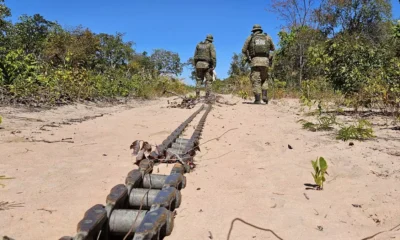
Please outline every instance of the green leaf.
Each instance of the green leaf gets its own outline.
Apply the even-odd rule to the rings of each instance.
[[[311,161],[314,171],[317,172],[317,161]]]
[[[327,169],[328,168],[326,160],[322,157],[320,157],[319,160],[319,165],[322,172],[325,172]]]

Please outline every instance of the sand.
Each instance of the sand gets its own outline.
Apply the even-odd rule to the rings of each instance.
[[[233,219],[239,218],[259,227],[272,230],[284,240],[301,239],[362,239],[382,231],[390,230],[400,223],[400,132],[381,125],[385,121],[380,117],[370,117],[371,121],[377,123],[374,128],[377,139],[363,142],[354,141],[354,146],[335,139],[334,132],[312,132],[302,129],[297,120],[304,118],[297,100],[289,99],[273,101],[267,106],[243,104],[241,99],[224,96],[237,104],[233,106],[220,104],[214,105],[205,126],[202,142],[224,135],[220,138],[202,145],[196,158],[197,168],[187,176],[187,187],[182,190],[183,202],[177,213],[173,233],[166,240],[226,239]],[[165,99],[143,102],[134,101],[124,105],[99,107],[94,105],[73,105],[35,112],[7,107],[0,108],[3,122],[0,132],[0,174],[14,179],[0,181],[5,187],[0,187],[0,201],[11,203],[0,208],[0,236],[6,235],[17,240],[32,239],[57,239],[62,236],[75,234],[76,226],[87,209],[96,204],[104,204],[107,195],[113,186],[123,183],[128,172],[136,167],[129,146],[135,140],[142,139],[154,144],[161,143],[177,126],[197,109],[170,109]],[[323,191],[307,190],[305,184],[313,184],[311,161],[322,155],[328,162],[328,175]],[[230,239],[279,239],[270,232],[260,230],[237,221],[233,226]],[[400,239],[400,232],[397,228],[371,239]]]

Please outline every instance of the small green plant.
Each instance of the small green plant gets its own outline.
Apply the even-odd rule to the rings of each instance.
[[[302,123],[302,125],[303,129],[307,129],[314,132],[319,131],[329,131],[333,129],[333,125],[337,124],[336,117],[336,115],[332,114],[331,114],[327,116],[321,116],[321,115],[317,117],[317,123],[310,122],[303,119],[298,120],[298,122]]]
[[[319,190],[323,190],[323,184],[325,181],[325,176],[324,176],[327,170],[328,166],[326,160],[322,157],[320,157],[315,160],[317,161],[311,161],[314,171],[314,173],[311,173],[313,177],[316,184],[317,185],[318,185],[317,189]]]
[[[240,90],[238,94],[242,99],[247,100],[248,99],[248,95],[247,91],[241,90]]]
[[[369,121],[362,119],[355,124],[350,126],[344,126],[340,129],[338,133],[337,138],[338,139],[345,141],[352,139],[357,140],[365,140],[370,139],[375,137],[373,133],[373,130]]]
[[[2,116],[0,114],[0,125],[2,122]]]

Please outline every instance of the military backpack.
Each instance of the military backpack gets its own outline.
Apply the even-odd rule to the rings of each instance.
[[[197,48],[196,54],[194,58],[199,61],[205,61],[210,62],[211,60],[211,55],[209,43],[200,42],[197,46],[196,48]]]
[[[249,49],[250,57],[269,57],[270,45],[269,39],[267,35],[263,34],[256,34],[251,38]]]

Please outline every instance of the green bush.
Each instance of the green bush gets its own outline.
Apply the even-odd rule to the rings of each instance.
[[[358,123],[350,126],[345,126],[340,129],[338,133],[337,138],[338,139],[345,141],[353,139],[356,140],[365,140],[370,139],[375,137],[373,133],[374,133],[372,127],[371,128],[371,123],[366,120],[359,120]]]

